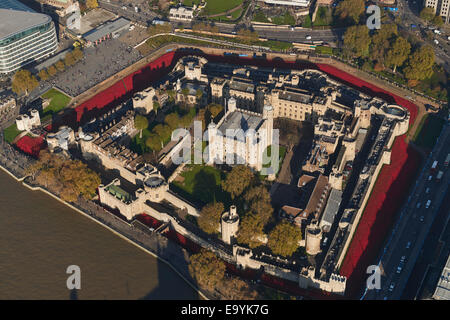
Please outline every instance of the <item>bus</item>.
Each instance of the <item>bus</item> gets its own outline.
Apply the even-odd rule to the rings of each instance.
[[[447,167],[448,167],[450,160],[450,154],[449,152],[444,162],[444,166]]]

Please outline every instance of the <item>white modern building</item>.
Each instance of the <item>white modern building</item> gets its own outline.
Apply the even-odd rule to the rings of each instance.
[[[427,7],[432,8],[435,14],[441,16],[444,23],[450,23],[450,0],[424,0],[424,6]]]
[[[300,7],[304,8],[309,6],[310,4],[310,0],[264,0],[262,1],[266,4],[275,5],[289,6],[296,7]]]
[[[176,7],[170,8],[169,14],[169,18],[175,20],[179,20],[190,21],[194,18],[193,17],[194,12],[192,8],[182,7],[184,6],[178,6],[180,7]]]
[[[57,49],[57,40],[54,23],[48,15],[37,13],[15,0],[0,0],[0,73],[10,73],[15,71],[24,65],[46,57],[52,55]]]

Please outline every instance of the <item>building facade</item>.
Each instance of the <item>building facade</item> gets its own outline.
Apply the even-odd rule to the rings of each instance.
[[[25,65],[49,56],[56,52],[58,46],[54,23],[48,15],[37,13],[26,7],[16,4],[17,1],[9,0],[2,0],[0,3],[0,73],[11,73]]]

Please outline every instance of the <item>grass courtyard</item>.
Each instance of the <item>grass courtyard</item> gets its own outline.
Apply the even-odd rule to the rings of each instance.
[[[42,112],[41,116],[42,118],[46,118],[52,116],[52,115],[57,113],[63,109],[68,105],[71,100],[71,98],[59,91],[53,88],[48,91],[42,95],[42,98],[46,99],[50,99],[50,103],[49,104]]]
[[[236,7],[242,4],[244,0],[230,0],[226,1],[218,0],[207,0],[206,3],[207,3],[205,7],[202,11],[203,16],[204,15],[211,15],[223,13]]]
[[[21,131],[18,130],[16,125],[14,122],[14,124],[4,130],[4,135],[5,141],[6,141],[11,144],[15,138],[19,135]]]
[[[212,166],[200,165],[188,165],[186,170],[180,174],[181,180],[177,179],[171,184],[171,188],[185,198],[191,202],[205,204],[215,201],[222,202],[226,206],[231,203],[231,198],[229,194],[223,191],[221,185],[223,179],[224,181],[226,174],[222,171]]]

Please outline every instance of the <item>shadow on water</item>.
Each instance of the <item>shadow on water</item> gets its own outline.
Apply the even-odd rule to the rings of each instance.
[[[147,293],[147,294],[140,298],[140,300],[196,300],[201,299],[197,291],[190,286],[176,286],[177,282],[186,281],[178,275],[174,275],[174,271],[170,268],[162,261],[157,259],[158,286]],[[197,287],[197,282],[189,275],[187,259],[185,251],[178,245],[171,241],[168,241],[163,244],[160,244],[158,248],[158,253],[165,251],[165,256],[170,256],[172,260],[170,264],[176,266],[178,272],[182,274],[189,282],[191,284]],[[156,275],[148,275],[152,277]]]
[[[73,289],[70,291],[69,298],[71,300],[78,300],[78,294],[77,289]]]

